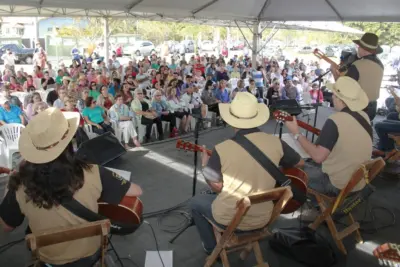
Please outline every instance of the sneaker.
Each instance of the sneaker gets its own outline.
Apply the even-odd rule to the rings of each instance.
[[[309,222],[313,222],[320,214],[320,213],[317,209],[313,208],[308,208],[310,209],[303,210],[302,213],[297,217],[301,220],[299,221]]]

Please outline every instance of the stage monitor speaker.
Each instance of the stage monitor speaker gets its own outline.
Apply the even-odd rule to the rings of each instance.
[[[76,154],[76,157],[86,162],[94,164],[103,165],[117,158],[126,153],[126,149],[124,147],[112,133],[108,132],[104,134],[84,142],[81,144]]]

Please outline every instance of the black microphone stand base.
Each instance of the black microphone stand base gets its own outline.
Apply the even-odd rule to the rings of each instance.
[[[183,233],[190,227],[194,226],[195,225],[193,219],[194,218],[191,218],[189,223],[182,229],[171,239],[170,239],[169,243],[173,244],[174,241]]]

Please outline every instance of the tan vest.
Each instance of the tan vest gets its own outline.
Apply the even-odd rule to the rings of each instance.
[[[76,225],[86,222],[86,221],[72,214],[62,206],[54,207],[49,210],[35,206],[30,202],[26,202],[26,196],[24,192],[24,188],[20,187],[16,195],[20,207],[22,212],[28,219],[29,225],[33,233],[42,230],[59,227]],[[40,250],[40,254],[42,258],[46,263],[60,265],[93,255],[100,247],[100,237],[93,237],[91,238],[81,239],[76,241],[68,242],[46,247]],[[91,169],[84,172],[84,177],[85,181],[83,187],[75,193],[74,198],[86,207],[97,213],[98,210],[97,201],[100,197],[102,190],[102,186],[100,178],[99,170],[97,165],[93,165]]]
[[[371,158],[372,150],[372,140],[367,132],[351,115],[343,112],[338,112],[329,117],[337,126],[339,135],[337,142],[326,160],[322,164],[322,169],[329,177],[332,184],[338,189],[342,189],[346,186],[352,175],[361,165],[363,163],[367,161]],[[359,191],[365,186],[365,182],[363,179],[354,189],[353,191]],[[365,112],[361,111],[360,114],[370,123],[368,116]]]
[[[245,196],[274,188],[276,183],[270,174],[239,145],[230,139],[214,147],[220,156],[223,178],[223,189],[212,204],[212,211],[214,219],[219,223],[224,225],[228,225],[236,212],[236,202]],[[261,132],[247,134],[246,137],[262,151],[277,165],[283,156],[283,151],[281,143],[277,137]],[[248,230],[261,228],[267,224],[270,218],[273,207],[273,202],[268,202],[252,206],[238,227],[241,230]]]
[[[368,59],[362,59],[356,61],[353,63],[356,67],[359,73],[359,79],[358,81],[361,87],[366,93],[370,101],[374,101],[378,99],[380,94],[380,89],[383,77],[384,69],[380,65],[373,61]]]

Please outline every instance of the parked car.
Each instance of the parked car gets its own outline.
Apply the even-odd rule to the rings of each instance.
[[[4,64],[2,59],[1,61],[1,56],[5,53],[7,49],[10,49],[14,54],[16,58],[16,63],[22,64],[23,63],[28,64],[32,64],[33,62],[34,49],[32,48],[27,48],[21,44],[7,44],[0,47],[0,63]]]
[[[298,51],[298,53],[306,54],[311,53],[313,52],[313,48],[312,50],[311,46],[303,46],[305,47],[301,47]]]
[[[238,41],[237,41],[233,43],[231,49],[232,50],[240,50],[244,49],[245,45],[244,42]]]
[[[184,40],[179,44],[182,45],[183,45],[185,49],[186,53],[194,53],[195,44],[193,40]]]
[[[151,53],[156,53],[156,49],[153,43],[149,41],[137,41],[132,44],[128,44],[124,47],[123,51],[125,55],[134,56],[134,55],[139,56],[147,56],[153,54]]]
[[[211,41],[203,41],[201,44],[200,49],[203,51],[214,51],[216,49],[216,45]]]

